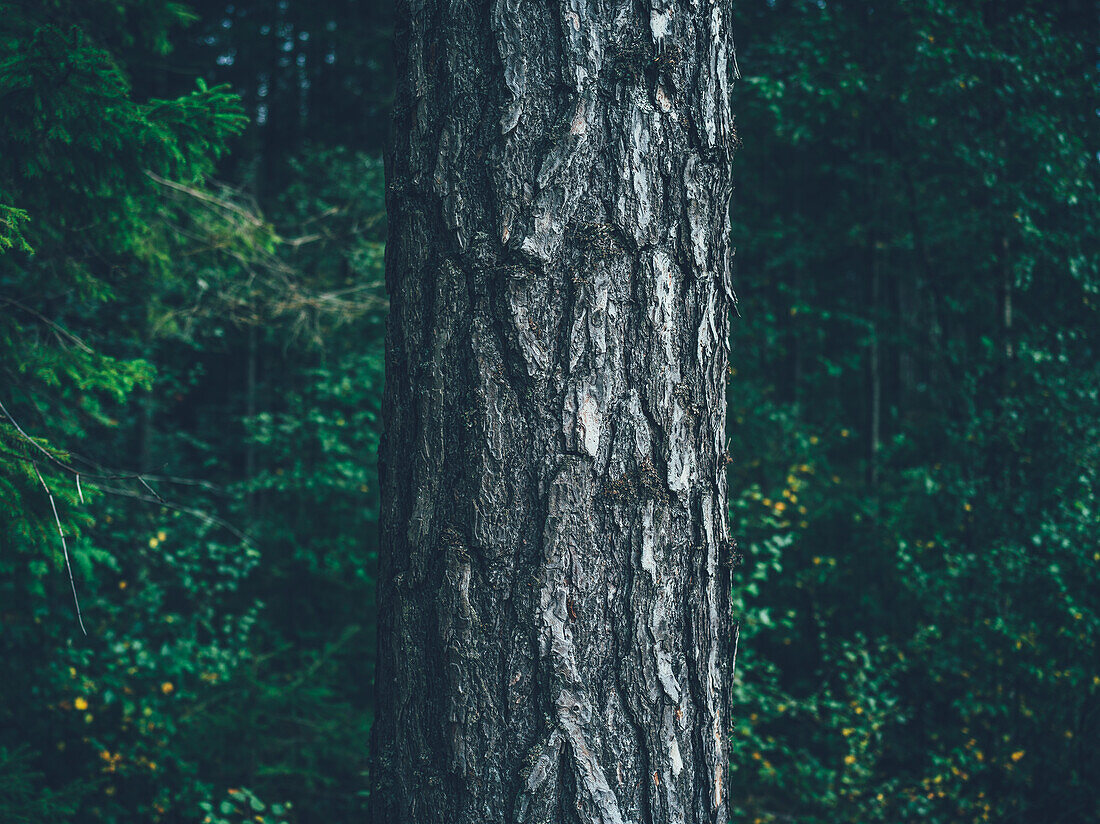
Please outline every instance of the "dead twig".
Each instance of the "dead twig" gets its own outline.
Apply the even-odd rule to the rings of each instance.
[[[87,632],[83,624],[81,611],[70,560],[66,540],[53,495],[41,474],[36,464],[32,464],[34,470],[48,497],[52,508],[63,549],[64,558],[68,572],[78,619],[79,626],[86,637]]]

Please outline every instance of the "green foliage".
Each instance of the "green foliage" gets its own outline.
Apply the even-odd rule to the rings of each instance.
[[[225,798],[215,806],[212,802],[201,802],[200,807],[206,814],[203,819],[203,824],[259,824],[287,824],[286,818],[293,806],[289,803],[266,805],[257,795],[247,788],[228,788]]]
[[[23,233],[23,226],[29,219],[28,213],[24,210],[0,203],[0,253],[13,248],[19,251],[28,252],[33,252]]]
[[[370,716],[373,579],[362,546],[371,540],[378,511],[374,461],[381,380],[380,232],[381,165],[358,154],[321,151],[331,192],[314,176],[315,196],[331,204],[309,226],[320,238],[310,246],[311,277],[296,268],[304,244],[287,242],[233,189],[167,182],[154,214],[164,218],[146,259],[157,264],[148,294],[121,289],[103,305],[129,319],[111,337],[142,358],[107,359],[63,329],[56,351],[34,351],[25,396],[53,411],[49,389],[70,393],[81,406],[71,417],[51,417],[50,431],[69,443],[99,437],[106,448],[92,453],[108,466],[140,435],[142,464],[211,480],[118,476],[74,459],[40,439],[36,447],[7,422],[2,431],[19,455],[0,483],[7,530],[0,573],[5,659],[20,661],[21,677],[5,683],[0,742],[35,742],[24,758],[44,772],[39,784],[83,795],[80,821],[196,821],[205,810],[211,821],[300,820],[287,798],[312,800],[313,810],[338,816],[358,811]],[[37,461],[60,507],[90,637],[70,644],[75,627],[63,571],[41,560],[59,551],[56,526],[30,458]],[[254,357],[273,363],[252,386],[225,397],[210,382],[232,350],[251,337]],[[208,305],[187,305],[188,283],[208,279]],[[204,415],[188,428],[172,427],[172,417],[190,408]],[[82,498],[64,464],[84,468]],[[232,280],[249,276],[265,283],[240,290]],[[57,367],[57,379],[44,379],[46,358]],[[279,803],[265,805],[243,783]],[[287,210],[287,225],[298,228],[299,213]],[[316,175],[320,162],[306,155],[303,160]],[[244,395],[258,411],[245,418]],[[57,801],[57,821],[72,812]],[[82,366],[97,382],[78,380]],[[139,403],[125,400],[140,388]]]
[[[0,648],[10,667],[0,693],[0,771],[2,820],[194,821],[204,801],[220,797],[237,774],[209,749],[201,721],[208,708],[251,677],[254,632],[263,605],[242,586],[258,562],[258,551],[218,514],[223,507],[214,484],[200,483],[192,496],[155,492],[174,480],[129,474],[133,468],[150,466],[154,393],[168,385],[183,389],[195,378],[157,363],[155,320],[203,269],[221,264],[229,278],[249,264],[270,260],[277,238],[270,226],[206,181],[227,142],[245,125],[238,100],[223,87],[199,82],[196,92],[142,101],[135,99],[123,53],[139,64],[166,51],[172,27],[191,18],[182,6],[157,2],[4,4],[0,35],[0,200],[6,204],[0,217],[0,348],[6,376],[0,430],[0,601],[4,628]],[[60,550],[66,539],[89,636],[80,637]],[[247,225],[228,251],[219,245],[229,233],[223,213]]]
[[[1091,819],[1100,814],[1099,764],[1082,743],[1096,737],[1100,574],[1096,490],[1100,475],[1097,349],[1097,181],[1094,61],[1080,34],[1088,23],[1086,7],[916,1],[880,6],[783,2],[738,6],[741,81],[736,103],[741,140],[735,225],[743,321],[734,326],[731,393],[733,528],[743,536],[747,566],[736,594],[743,619],[734,747],[736,821],[977,821]]]
[[[192,811],[211,791],[208,754],[193,751],[191,725],[208,702],[218,700],[220,684],[234,679],[248,659],[248,642],[259,612],[254,605],[237,606],[234,596],[258,557],[256,550],[217,541],[216,529],[184,514],[164,510],[138,513],[108,497],[96,509],[99,520],[71,550],[82,590],[89,636],[78,644],[66,642],[73,636],[65,590],[53,574],[31,566],[2,583],[5,613],[4,653],[21,661],[21,670],[3,685],[12,701],[3,710],[5,735],[32,742],[50,753],[41,766],[52,786],[84,787],[89,796],[80,806],[84,815],[98,821],[125,822],[137,814],[151,821],[173,810]],[[34,712],[20,712],[19,695],[35,695]]]
[[[211,170],[227,139],[243,127],[239,103],[223,88],[204,88],[178,98],[141,103],[132,99],[126,71],[100,41],[105,32],[95,26],[116,14],[150,24],[149,38],[160,43],[168,27],[186,16],[180,8],[144,3],[92,3],[4,4],[0,36],[0,203],[5,203],[0,220],[0,298],[5,310],[0,318],[0,349],[9,374],[3,400],[13,422],[21,421],[32,435],[63,432],[72,439],[86,436],[91,425],[114,425],[111,409],[136,389],[151,386],[152,366],[115,340],[115,353],[98,344],[120,291],[137,287],[155,258],[146,242],[149,224],[155,223],[158,196],[150,174],[195,182]],[[25,482],[5,484],[1,494],[16,537],[43,537],[55,528],[52,513],[27,497],[41,498],[43,490],[30,483],[30,462],[40,462],[49,487],[67,499],[76,473],[59,470],[60,451],[48,460],[48,439],[35,447],[11,425],[0,428],[0,475]],[[63,505],[65,528],[78,532],[79,522]],[[73,22],[63,28],[55,22],[61,16]]]
[[[309,799],[309,816],[339,820],[363,814],[361,790],[368,752],[365,746],[372,717],[373,659],[376,632],[374,598],[378,508],[377,463],[383,371],[384,300],[381,295],[383,232],[381,163],[350,152],[313,147],[291,163],[296,179],[271,212],[280,224],[309,229],[285,247],[287,266],[310,274],[307,293],[316,299],[283,304],[278,334],[261,336],[258,348],[262,358],[272,361],[258,390],[257,413],[243,419],[245,444],[255,470],[230,488],[256,542],[264,548],[265,563],[250,577],[250,590],[269,604],[254,647],[258,656],[244,691],[227,699],[212,721],[228,738],[264,756],[249,781],[265,797],[291,797],[301,812]],[[243,737],[241,720],[255,718]]]
[[[30,769],[28,752],[24,749],[12,751],[0,747],[0,819],[11,824],[36,824],[49,820],[64,820],[72,815],[78,800],[79,785],[71,785],[65,793],[59,794],[42,785],[42,776]]]

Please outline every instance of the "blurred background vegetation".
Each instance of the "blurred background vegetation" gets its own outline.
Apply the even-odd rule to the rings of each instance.
[[[362,820],[372,687],[375,457],[382,378],[384,204],[380,157],[389,117],[391,12],[388,0],[197,0],[0,0],[0,658],[0,822],[338,822]],[[734,18],[740,68],[734,221],[740,318],[734,324],[730,390],[731,518],[745,558],[734,591],[740,622],[731,788],[735,822],[1079,822],[1100,818],[1100,416],[1096,12],[1092,2],[897,0],[886,3],[741,0]],[[64,558],[68,552],[87,635],[81,633]]]

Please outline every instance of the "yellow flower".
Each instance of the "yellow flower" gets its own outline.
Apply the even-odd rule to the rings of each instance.
[[[1021,750],[1020,751],[1016,751],[1011,754],[1011,758],[1013,762],[1017,762],[1021,760],[1025,755],[1025,751]]]
[[[74,704],[75,708],[82,711],[87,709],[89,705],[87,700],[82,696],[80,696],[75,699]]]
[[[166,695],[171,694],[174,690],[174,685],[170,682],[165,681],[161,686],[161,691]]]
[[[780,501],[776,502],[774,508],[776,512],[781,512],[785,510],[786,506],[785,502]]]
[[[815,565],[820,565],[821,561],[821,557],[816,556],[812,558],[812,563]]]
[[[850,433],[848,429],[842,429],[840,433],[841,437],[844,438],[848,438]]]
[[[159,542],[157,538],[154,536],[150,538],[148,544],[150,548],[156,548]]]
[[[854,729],[852,728],[844,728],[842,731],[842,735],[846,737],[850,736],[854,733]]]
[[[856,761],[856,755],[850,754],[844,757],[844,763],[847,765],[853,765]]]
[[[165,531],[161,530],[158,531],[156,536],[158,540],[162,542],[166,540],[167,536]]]
[[[127,586],[127,581],[123,580],[119,582],[118,587],[121,590],[125,590]]]
[[[810,443],[816,445],[819,441],[819,437],[815,435],[810,437]]]

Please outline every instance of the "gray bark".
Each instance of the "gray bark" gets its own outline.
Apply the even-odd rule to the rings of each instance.
[[[380,650],[370,784],[371,819],[379,824],[604,823],[725,822],[731,645],[724,425],[730,288],[728,222],[732,128],[728,110],[728,73],[732,58],[728,3],[542,0],[475,3],[422,0],[399,10],[394,140],[388,162],[387,284],[390,300],[381,474]]]

